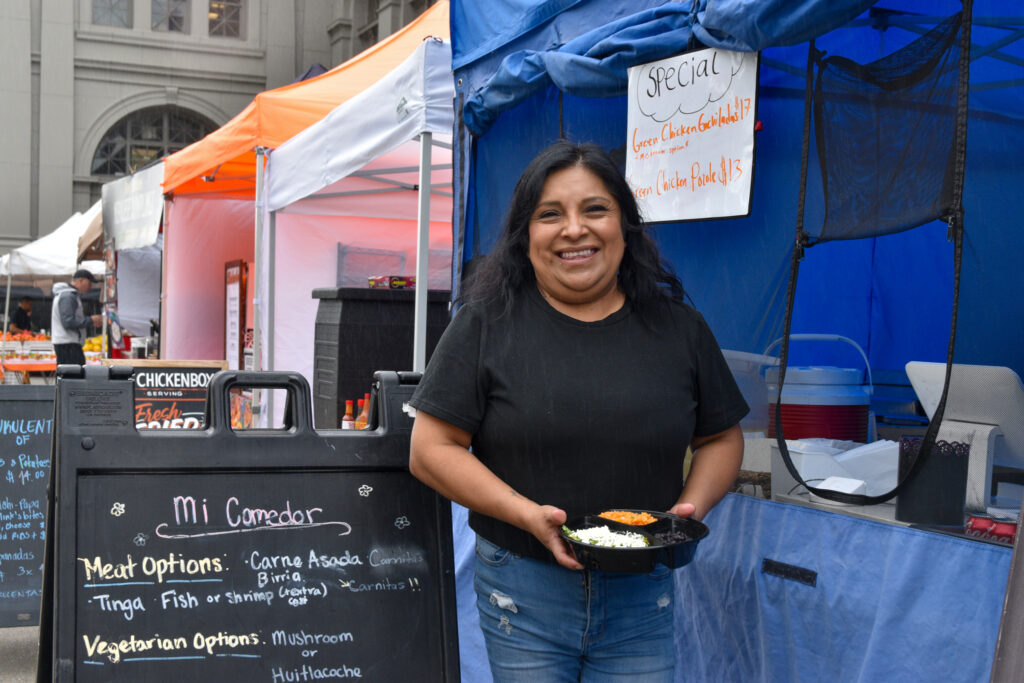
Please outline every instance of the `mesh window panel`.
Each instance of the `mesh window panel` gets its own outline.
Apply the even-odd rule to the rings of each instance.
[[[994,415],[973,410],[1000,387],[998,404],[1009,405],[1024,397],[1019,379],[1006,369],[968,368],[955,359],[964,239],[962,197],[966,155],[967,87],[971,2],[966,0],[963,11],[943,21],[905,47],[866,65],[842,56],[826,56],[810,44],[796,246],[792,257],[779,374],[785,377],[800,260],[840,263],[843,258],[870,270],[869,277],[845,296],[840,268],[830,275],[834,296],[819,297],[814,303],[827,307],[820,319],[838,321],[826,310],[844,305],[860,320],[843,320],[866,346],[865,360],[880,357],[891,363],[903,354],[928,360],[906,363],[906,382],[912,384],[921,409],[902,424],[890,423],[889,439],[920,439],[905,449],[897,471],[889,472],[864,494],[834,491],[803,481],[809,493],[840,503],[869,506],[903,496],[895,515],[904,522],[963,529],[963,513],[968,510],[984,510],[993,501],[993,465],[1015,460],[1007,452],[989,459],[987,471],[979,471],[979,454],[1000,449],[991,427]],[[946,267],[946,257],[951,257],[950,304],[943,306],[934,290],[927,301],[885,303],[899,298],[900,278],[913,277],[909,263],[923,267]],[[812,113],[825,210],[820,233],[803,226]],[[913,245],[924,246],[935,227],[897,235],[941,219],[946,222],[951,254],[931,250],[933,261],[917,264]],[[800,478],[788,452],[783,388],[778,388],[774,407],[777,442],[790,475]],[[871,369],[892,378],[894,398],[907,395],[896,388],[904,368],[877,365]],[[912,337],[899,340],[888,333],[893,326]],[[916,329],[903,324],[903,316],[921,323]],[[870,407],[879,408],[869,385]],[[945,280],[929,277],[929,282],[947,287]],[[861,243],[820,245],[843,240]],[[833,427],[818,420],[817,429]]]
[[[827,57],[820,62],[814,95],[815,130],[825,196],[825,221],[817,241],[853,239],[903,231],[950,214],[953,209],[952,179],[957,105],[960,17],[957,13],[903,49],[865,66],[843,57]]]

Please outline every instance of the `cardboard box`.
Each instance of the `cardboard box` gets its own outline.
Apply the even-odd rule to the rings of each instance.
[[[415,284],[416,280],[415,276],[401,276],[393,275],[385,276],[371,276],[367,279],[369,288],[388,289],[415,289]]]

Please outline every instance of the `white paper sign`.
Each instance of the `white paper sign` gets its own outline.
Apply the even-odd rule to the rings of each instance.
[[[710,48],[629,68],[626,174],[647,220],[653,222],[741,216],[749,214],[753,165],[758,55]]]
[[[161,188],[165,164],[161,162],[148,168],[103,185],[101,189],[104,232],[114,238],[116,251],[142,248],[156,244],[162,217],[164,202]]]

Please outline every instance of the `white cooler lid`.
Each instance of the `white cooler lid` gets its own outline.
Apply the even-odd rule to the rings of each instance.
[[[786,368],[785,385],[795,384],[818,385],[862,385],[862,371],[854,368],[844,368],[832,366],[792,366]],[[778,384],[779,368],[769,367],[766,372],[766,380],[770,383]]]
[[[796,366],[787,368],[782,394],[782,403],[796,405],[870,405],[870,387],[861,383],[861,371],[853,368],[842,368],[831,366]],[[778,390],[778,368],[769,368],[766,373],[770,398],[770,403],[774,403]]]

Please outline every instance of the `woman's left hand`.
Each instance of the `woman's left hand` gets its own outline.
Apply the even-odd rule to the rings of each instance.
[[[744,446],[743,434],[738,424],[717,434],[694,438],[691,443],[694,454],[689,473],[680,496],[670,510],[672,514],[701,521],[733,485],[742,463]]]
[[[695,513],[695,505],[688,503],[678,503],[668,510],[669,513],[683,518],[689,518]]]

